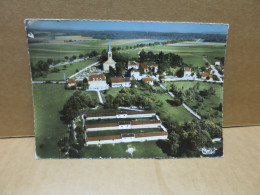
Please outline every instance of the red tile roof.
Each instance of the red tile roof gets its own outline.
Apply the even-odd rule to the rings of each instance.
[[[190,72],[192,70],[190,68],[186,67],[185,70],[186,72]]]
[[[68,79],[67,82],[69,84],[76,84],[76,80],[74,79]]]
[[[133,133],[125,133],[121,134],[122,139],[124,137],[135,137],[135,134]]]
[[[114,77],[112,78],[111,79],[111,83],[123,83],[124,82],[124,78],[123,77],[117,78],[118,77]]]
[[[208,72],[205,72],[201,73],[202,78],[203,77],[205,77],[209,76],[209,73]]]
[[[131,125],[136,125],[149,124],[161,124],[161,121],[159,120],[153,120],[151,121],[135,121],[131,122]]]
[[[155,80],[151,77],[145,77],[147,78],[143,78],[144,82],[147,82]]]
[[[112,135],[110,136],[101,136],[91,137],[87,137],[86,141],[88,142],[89,141],[93,141],[106,140],[121,139],[121,135]]]
[[[102,74],[99,74],[95,75],[90,75],[88,80],[90,81],[99,80],[106,81],[106,77]]]
[[[134,68],[134,69],[131,70],[134,72],[140,72],[140,71]]]
[[[162,131],[163,132],[159,132],[147,133],[139,133],[135,135],[136,139],[138,137],[146,137],[155,136],[168,135],[168,132]]]
[[[148,64],[146,63],[142,63],[141,65],[143,69],[148,69]]]

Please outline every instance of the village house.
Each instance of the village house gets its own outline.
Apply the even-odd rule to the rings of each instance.
[[[133,68],[135,69],[139,69],[139,64],[135,61],[128,61],[127,69],[129,70]]]
[[[112,88],[123,87],[129,87],[131,86],[131,82],[129,77],[124,77],[126,78],[121,77],[117,78],[119,77],[112,77],[111,80],[111,86]]]
[[[146,83],[150,84],[152,87],[154,84],[154,79],[151,77],[146,77],[142,79],[144,80],[143,81]]]
[[[76,80],[74,79],[67,79],[68,88],[69,87],[76,86]]]
[[[209,73],[207,72],[202,72],[201,75],[201,79],[202,79],[206,80],[209,76]]]
[[[106,82],[106,77],[102,74],[97,74],[95,75],[90,75],[88,79],[89,89],[90,90],[105,90],[109,88],[109,87]]]
[[[130,74],[132,78],[136,79],[134,80],[139,80],[140,75],[140,71],[136,69],[132,69]]]
[[[212,74],[216,73],[215,72],[213,68],[211,66],[209,69],[209,73]]]
[[[115,69],[115,65],[116,63],[113,59],[112,57],[111,44],[109,39],[108,52],[108,57],[107,61],[103,62],[103,68],[104,72],[109,72],[109,67],[111,67]]]
[[[145,62],[141,64],[142,69],[143,67],[144,73],[148,73],[149,71],[150,70],[154,72],[155,73],[157,73],[158,69],[158,65],[150,64],[148,64]]]
[[[221,63],[219,59],[217,59],[216,58],[215,63],[216,66],[221,65]]]
[[[191,68],[187,67],[184,69],[184,77],[191,77],[192,72]]]
[[[212,81],[213,81],[213,75],[209,75],[209,80]]]

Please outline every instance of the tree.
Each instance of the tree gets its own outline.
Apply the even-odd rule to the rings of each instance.
[[[183,68],[181,68],[176,72],[176,76],[180,78],[182,78],[184,76],[184,72]]]
[[[70,58],[67,56],[64,57],[66,61],[67,60]]]
[[[83,58],[84,55],[83,54],[79,54],[79,58]]]

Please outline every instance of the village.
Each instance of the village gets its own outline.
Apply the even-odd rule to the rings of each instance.
[[[168,75],[165,71],[161,76],[158,72],[158,65],[154,63],[143,62],[139,63],[133,60],[129,60],[125,68],[124,74],[117,76],[111,76],[111,71],[115,71],[117,62],[113,58],[113,53],[111,49],[111,43],[109,39],[108,45],[107,60],[100,64],[96,63],[85,68],[68,78],[65,85],[67,90],[78,90],[93,91],[97,93],[100,104],[105,104],[104,95],[108,89],[118,88],[122,89],[127,88],[138,88],[138,83],[140,83],[151,87],[154,91],[158,90],[158,87],[166,91],[166,83],[169,81],[180,81],[184,80],[208,82],[223,83],[223,73],[221,76],[216,67],[221,65],[219,59],[216,59],[214,65],[209,63],[205,56],[203,59],[207,65],[203,71],[197,73],[193,71],[191,67],[183,67],[183,77],[178,77],[173,74]],[[137,142],[168,139],[168,131],[163,125],[161,120],[154,110],[145,109],[145,107],[133,105],[129,105],[126,107],[119,107],[125,110],[109,113],[100,113],[90,114],[86,113],[81,116],[83,124],[77,123],[73,119],[73,126],[74,131],[73,135],[76,140],[77,134],[76,127],[81,124],[84,129],[84,135],[85,145],[96,145],[122,143]],[[197,119],[201,121],[201,116],[184,103],[182,103],[184,108]],[[177,96],[168,90],[168,96],[174,99]]]

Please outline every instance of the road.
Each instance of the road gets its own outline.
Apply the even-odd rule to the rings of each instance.
[[[220,75],[218,71],[213,64],[210,63],[207,58],[203,57],[203,60],[209,64],[214,71],[214,74],[220,79],[218,80],[223,82],[222,75]]]
[[[88,66],[82,69],[78,72],[70,76],[69,78],[72,78],[83,72],[92,67],[98,64],[100,62],[96,61],[98,62],[95,62]]]
[[[90,57],[85,57],[87,58],[76,59],[72,61],[65,62],[61,62],[57,64],[53,65],[50,65],[49,68],[60,66],[69,64],[78,62],[83,61],[88,59]]]

